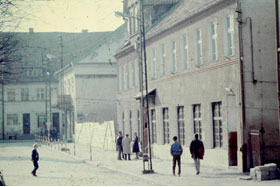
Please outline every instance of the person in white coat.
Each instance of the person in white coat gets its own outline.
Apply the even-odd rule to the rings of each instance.
[[[128,134],[126,134],[126,136],[122,141],[123,151],[124,155],[124,159],[126,160],[128,160],[126,159],[131,160],[130,158],[131,150],[131,137],[130,139]],[[127,157],[128,155],[128,159]]]

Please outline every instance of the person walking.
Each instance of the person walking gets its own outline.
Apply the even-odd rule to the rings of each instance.
[[[118,160],[122,160],[121,157],[124,158],[123,153],[123,149],[122,142],[123,136],[121,131],[119,131],[119,136],[117,138],[116,145],[117,143],[118,155]]]
[[[36,172],[39,167],[38,163],[39,157],[38,150],[37,152],[38,145],[36,144],[34,144],[33,147],[34,148],[32,152],[31,159],[33,163],[34,167],[33,171],[30,173],[34,176],[38,176],[36,174]]]
[[[173,175],[175,176],[176,162],[178,163],[178,174],[180,177],[181,171],[181,156],[183,152],[183,150],[181,145],[178,141],[177,143],[177,136],[174,136],[173,138],[174,142],[171,146],[170,152],[173,157],[173,168],[172,166],[173,171]]]
[[[136,152],[136,159],[139,159],[139,140],[136,132],[135,131],[134,136],[133,151],[135,154]]]
[[[194,160],[195,167],[196,171],[196,175],[198,175],[200,172],[200,159],[203,159],[204,153],[204,147],[203,142],[198,139],[198,134],[195,134],[195,139],[191,142],[190,147],[190,151],[191,155]]]
[[[132,160],[130,159],[131,149],[131,139],[130,139],[128,134],[126,134],[126,136],[123,140],[122,142],[124,157],[125,160]]]

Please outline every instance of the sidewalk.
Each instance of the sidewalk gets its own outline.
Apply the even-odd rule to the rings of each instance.
[[[267,181],[259,182],[251,180],[239,180],[244,174],[235,169],[231,169],[219,168],[208,165],[201,160],[201,171],[200,175],[196,175],[193,163],[185,162],[182,156],[182,168],[181,177],[174,177],[172,173],[172,166],[171,155],[170,160],[152,159],[152,165],[155,172],[154,174],[142,174],[143,168],[143,162],[141,158],[138,160],[135,159],[135,154],[131,154],[132,161],[121,160],[117,160],[117,151],[105,150],[95,147],[92,148],[92,161],[90,161],[90,147],[88,146],[77,144],[75,147],[75,156],[73,151],[74,149],[74,144],[67,143],[67,147],[70,148],[70,153],[64,153],[73,156],[77,159],[84,160],[86,163],[95,167],[101,167],[106,168],[113,171],[122,173],[132,177],[137,177],[151,182],[151,185],[155,185],[164,186],[169,185],[182,186],[194,186],[198,185],[202,186],[207,185],[207,186],[220,185],[242,185],[251,186],[274,185],[280,185],[279,180]],[[59,149],[55,146],[52,146],[52,149]]]

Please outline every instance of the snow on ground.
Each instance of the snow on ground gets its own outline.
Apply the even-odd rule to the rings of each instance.
[[[43,185],[51,186],[54,185],[58,186],[65,185],[103,186],[107,185],[118,186],[145,186],[158,185],[162,186],[169,185],[175,186],[208,185],[229,185],[233,186],[240,185],[245,186],[280,185],[280,180],[266,181],[263,182],[240,180],[242,174],[235,170],[226,170],[222,168],[208,167],[201,161],[201,174],[197,176],[192,163],[183,163],[181,177],[172,175],[172,164],[171,160],[165,160],[153,159],[153,168],[156,173],[144,175],[142,174],[143,166],[143,161],[134,159],[135,155],[132,155],[132,161],[127,161],[123,160],[117,161],[117,151],[105,151],[100,148],[93,147],[92,162],[90,158],[89,146],[81,145],[76,145],[75,150],[76,153],[74,157],[74,145],[69,143],[66,147],[70,148],[70,154],[59,151],[60,147],[57,145],[51,147],[46,145],[40,146],[38,150],[40,155],[38,177],[33,177],[30,173],[33,167],[30,158],[33,142],[18,143],[0,143],[0,168],[3,172],[7,185],[20,185],[25,186],[34,185],[38,186]]]

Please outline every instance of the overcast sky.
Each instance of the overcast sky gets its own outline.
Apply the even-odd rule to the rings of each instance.
[[[25,17],[17,30],[17,31],[22,32],[28,32],[29,28],[34,28],[34,32],[51,32],[55,31],[60,32],[81,32],[82,29],[88,29],[89,32],[100,31],[105,31],[114,30],[123,23],[122,18],[116,17],[115,18],[114,11],[122,11],[122,0],[18,0],[19,6],[23,10]]]

